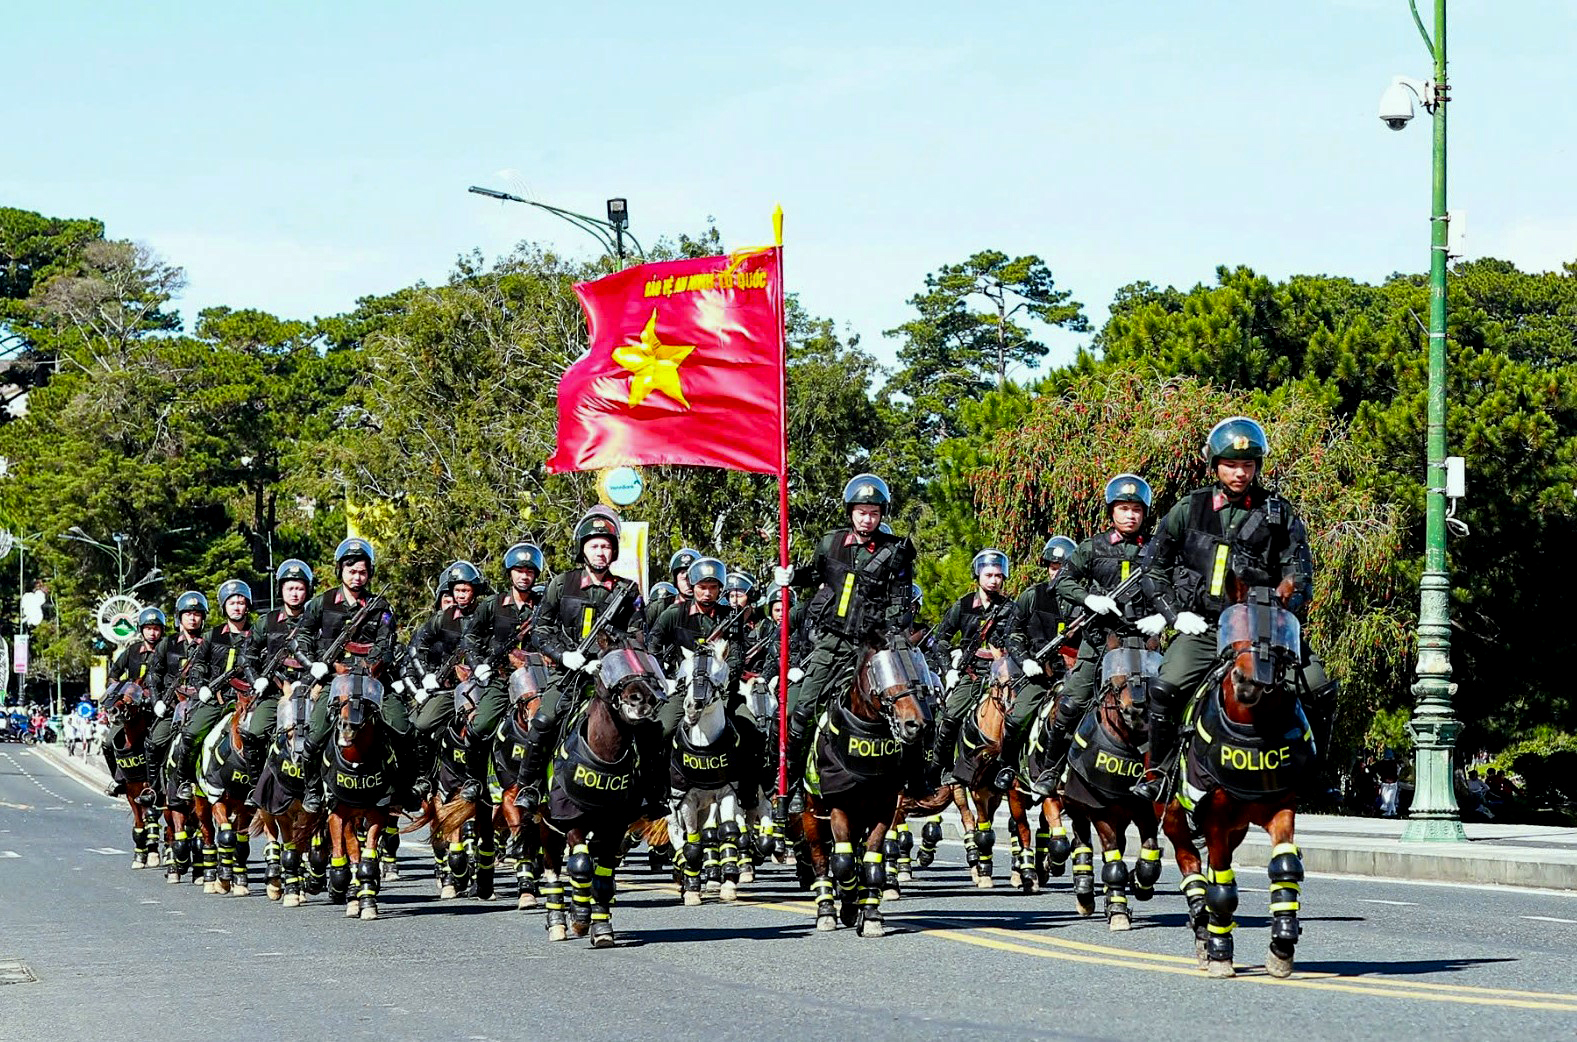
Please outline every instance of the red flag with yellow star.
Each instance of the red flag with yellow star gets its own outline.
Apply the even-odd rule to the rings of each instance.
[[[784,355],[781,328],[782,287],[780,246],[722,256],[647,264],[574,286],[587,316],[590,350],[565,371],[559,385],[557,448],[546,467],[553,473],[642,464],[674,464],[718,467],[761,473],[779,473],[784,465],[783,431]]]

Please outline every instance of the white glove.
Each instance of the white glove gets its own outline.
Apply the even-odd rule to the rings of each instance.
[[[416,705],[421,706],[431,697],[432,692],[424,687],[417,687],[413,694],[413,699]]]
[[[329,669],[326,663],[320,662],[313,662],[310,666],[309,670],[310,674],[314,680],[321,681],[327,674]]]
[[[1174,627],[1180,634],[1195,635],[1206,633],[1209,624],[1200,616],[1192,612],[1185,611],[1178,614],[1174,623]]]
[[[585,666],[587,659],[583,653],[575,649],[570,649],[564,653],[561,659],[561,663],[565,669],[573,671],[580,670]]]
[[[678,679],[666,679],[664,683],[669,696],[671,698],[675,695],[678,685]]]
[[[206,703],[212,703],[214,700],[214,693],[210,687],[205,684],[199,688],[198,695],[199,701]]]
[[[951,651],[950,660],[950,664],[955,673],[957,668],[961,663],[963,656],[963,652],[962,648],[958,648]]]
[[[790,667],[787,674],[790,684],[802,681],[805,675],[803,670],[798,667]]]
[[[1097,594],[1092,594],[1085,597],[1083,605],[1094,613],[1116,615],[1120,613],[1116,601],[1108,596]]]
[[[1033,677],[1043,675],[1044,671],[1038,662],[1032,658],[1025,658],[1022,663],[1022,668],[1023,674],[1027,677]]]
[[[168,711],[167,703],[162,698],[154,704],[154,714],[156,718],[161,719],[167,715]]]
[[[601,663],[600,658],[592,658],[587,660],[581,670],[589,676],[595,677],[600,673]]]
[[[960,675],[959,671],[956,669],[949,669],[944,678],[944,684],[947,689],[951,689],[955,687],[959,681]]]
[[[266,691],[269,683],[268,677],[258,677],[251,685],[254,692],[261,694]]]
[[[769,692],[775,696],[778,689],[780,678],[774,675],[769,679]]]
[[[426,673],[422,679],[422,686],[424,690],[430,693],[439,689],[439,683],[437,677],[431,673]]]
[[[1165,617],[1160,612],[1140,618],[1135,624],[1136,628],[1144,635],[1148,637],[1155,637],[1160,635],[1166,627]]]
[[[406,680],[403,678],[398,678],[390,684],[391,690],[398,694],[403,693],[406,686]]]
[[[794,569],[791,567],[779,566],[775,566],[773,570],[773,577],[776,584],[781,587],[787,587],[792,584]]]
[[[490,679],[493,672],[492,667],[488,664],[484,663],[475,668],[472,675],[478,685],[486,685]]]

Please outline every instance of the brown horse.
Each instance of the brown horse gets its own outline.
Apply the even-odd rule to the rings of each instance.
[[[160,865],[160,843],[159,826],[152,810],[139,802],[139,798],[151,783],[145,740],[152,723],[151,699],[147,691],[135,681],[127,680],[112,686],[106,693],[101,703],[111,730],[120,734],[122,743],[111,750],[117,780],[125,784],[125,796],[133,816],[132,839],[134,850],[132,866],[135,870]]]
[[[953,787],[953,800],[961,818],[964,835],[965,854],[972,879],[978,888],[992,888],[994,834],[993,819],[1005,796],[990,787],[989,781],[997,773],[1006,721],[1016,689],[1024,676],[1018,663],[1011,657],[999,652],[992,658],[989,680],[959,735],[960,754],[952,772],[961,783]],[[1016,856],[1012,871],[1012,883],[1026,893],[1038,892],[1041,883],[1035,871],[1033,838],[1028,822],[1026,803],[1009,795],[1010,819]]]
[[[257,697],[245,680],[236,678],[229,683],[236,701],[230,713],[220,719],[199,750],[193,794],[193,812],[199,821],[207,822],[214,836],[218,861],[216,878],[205,882],[205,893],[245,895],[249,893],[247,869],[254,812],[245,805],[256,781],[247,762],[244,731]]]
[[[656,660],[641,650],[616,649],[602,655],[594,694],[565,720],[560,745],[554,757],[538,835],[543,862],[541,885],[550,942],[589,934],[592,948],[614,947],[616,941],[610,916],[616,888],[614,875],[628,830],[640,818],[642,773],[648,769],[636,747],[636,728],[650,725],[666,692],[663,673]],[[564,876],[572,886],[572,905],[567,912],[564,900]]]
[[[886,883],[884,839],[899,810],[908,757],[914,754],[928,719],[924,695],[930,672],[918,651],[868,650],[847,696],[834,700],[822,716],[809,756],[806,773],[806,807],[799,820],[801,834],[813,861],[818,931],[835,931],[840,920],[863,937],[881,937],[884,931],[880,905]],[[863,846],[863,861],[856,863],[854,847]],[[834,903],[834,882],[841,898],[841,909]]]
[[[472,745],[471,724],[477,708],[480,686],[468,676],[454,688],[452,721],[439,737],[432,794],[426,799],[420,820],[428,821],[440,899],[451,899],[473,890],[478,899],[489,900],[493,897],[495,861],[493,815],[489,792],[485,787],[475,800],[465,798],[462,791],[471,776],[465,759]]]
[[[309,718],[319,689],[301,681],[286,685],[277,710],[274,740],[264,764],[258,788],[260,829],[269,837],[270,845],[279,848],[278,875],[270,858],[266,873],[266,893],[270,900],[281,900],[282,908],[302,905],[307,882],[306,855],[322,832],[322,815],[302,809],[308,741]]]
[[[1272,935],[1265,968],[1272,977],[1290,977],[1300,926],[1297,913],[1304,869],[1294,838],[1297,783],[1313,755],[1312,740],[1295,691],[1301,653],[1299,620],[1280,606],[1291,594],[1290,579],[1276,590],[1249,589],[1235,580],[1217,626],[1221,664],[1201,688],[1184,716],[1184,735],[1173,797],[1166,806],[1162,827],[1174,846],[1196,939],[1196,958],[1212,977],[1233,977],[1233,914],[1239,901],[1231,857],[1252,824],[1266,830],[1273,848],[1268,868]],[[1195,833],[1203,836],[1209,865],[1202,864]]]
[[[1141,638],[1131,638],[1134,646],[1120,647],[1116,635],[1102,661],[1098,699],[1075,730],[1068,771],[1059,809],[1067,811],[1074,825],[1074,893],[1079,913],[1087,916],[1094,912],[1094,860],[1091,825],[1100,840],[1102,851],[1102,881],[1105,891],[1105,914],[1111,931],[1125,931],[1132,926],[1128,897],[1149,901],[1160,873],[1159,821],[1155,805],[1129,791],[1134,781],[1143,774],[1143,746],[1148,740],[1146,721],[1148,679],[1156,675],[1161,656]],[[1127,829],[1131,823],[1140,833],[1140,852],[1131,876],[1123,860]]]
[[[331,860],[327,874],[329,899],[332,904],[345,903],[345,918],[377,919],[380,882],[379,850],[381,837],[394,812],[392,779],[394,763],[380,724],[383,685],[373,676],[345,673],[334,676],[325,696],[331,699],[328,707],[335,738],[324,751],[324,778],[331,805],[327,818]],[[358,885],[354,895],[350,891],[352,872]],[[365,851],[358,833],[365,834]]]
[[[501,791],[493,812],[494,833],[507,841],[507,856],[514,861],[518,888],[517,909],[536,908],[539,864],[538,836],[539,822],[536,810],[523,810],[517,803],[521,768],[530,727],[550,678],[542,656],[533,654],[521,657],[522,663],[509,678],[510,707],[493,748],[492,767]]]
[[[163,774],[161,790],[167,796],[164,811],[165,830],[170,856],[164,860],[166,882],[178,885],[189,869],[192,883],[203,885],[206,893],[217,880],[217,855],[211,821],[208,817],[196,814],[192,803],[179,803],[173,798],[177,788],[177,770],[167,759],[157,767]],[[197,688],[190,684],[178,683],[168,695],[176,701],[171,713],[173,731],[179,731],[196,702]]]

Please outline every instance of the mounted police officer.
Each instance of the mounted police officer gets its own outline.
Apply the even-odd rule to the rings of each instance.
[[[447,594],[450,603],[434,612],[414,633],[409,643],[411,654],[405,666],[408,689],[412,691],[417,708],[412,720],[417,741],[429,747],[454,713],[452,699],[432,697],[441,690],[451,690],[472,674],[461,650],[463,633],[477,607],[476,592],[481,577],[478,569],[470,561],[456,560],[446,567],[440,578],[440,598]],[[425,794],[427,772],[421,769],[414,780],[417,791]],[[419,767],[425,768],[429,762],[428,749],[423,748]]]
[[[1030,784],[1037,793],[1049,792],[1055,786],[1075,730],[1095,698],[1101,660],[1107,649],[1108,636],[1115,631],[1132,633],[1134,617],[1149,617],[1142,588],[1130,586],[1120,602],[1111,596],[1136,572],[1143,549],[1154,494],[1148,482],[1136,474],[1122,473],[1107,481],[1104,496],[1109,526],[1104,532],[1082,541],[1072,555],[1057,587],[1063,610],[1070,622],[1081,614],[1088,614],[1079,637],[1077,658],[1059,693],[1056,711],[1047,735],[1046,771]],[[1151,616],[1145,629],[1155,629],[1160,620]]]
[[[1009,652],[1022,663],[1023,678],[1006,722],[1000,760],[1001,766],[994,783],[996,790],[1006,791],[1012,784],[1024,741],[1033,722],[1061,677],[1063,658],[1057,651],[1044,664],[1036,657],[1045,646],[1062,634],[1072,620],[1059,596],[1058,586],[1066,565],[1078,546],[1067,536],[1057,535],[1050,538],[1042,549],[1039,562],[1047,568],[1047,578],[1026,589],[1017,599],[1015,607],[1015,626],[1008,639]]]
[[[862,473],[849,481],[842,492],[850,526],[831,531],[821,539],[812,565],[795,568],[775,567],[774,580],[779,586],[819,587],[806,612],[818,635],[805,664],[803,678],[789,690],[788,790],[791,796],[802,782],[808,748],[818,718],[831,699],[851,690],[867,646],[905,646],[914,608],[910,597],[916,549],[908,538],[880,531],[883,517],[892,504],[888,483],[874,474]],[[788,799],[774,801],[773,818],[785,821]]]
[[[688,571],[692,564],[702,556],[700,552],[690,547],[683,547],[671,556],[668,565],[668,573],[672,583],[659,583],[653,586],[646,610],[645,628],[649,632],[665,609],[676,600],[689,601],[693,596],[693,590],[688,579]],[[659,591],[666,586],[672,588],[672,594],[659,604]]]
[[[648,590],[646,612],[646,631],[649,637],[652,628],[664,610],[679,598],[678,588],[671,582],[661,581],[652,585]]]
[[[990,664],[996,653],[1007,649],[1009,636],[1017,626],[1015,603],[1003,591],[1011,568],[1007,554],[994,548],[977,552],[972,561],[971,569],[977,583],[977,590],[960,598],[950,606],[937,630],[938,641],[952,644],[957,639],[951,650],[945,684],[948,693],[938,722],[932,760],[945,771],[952,765],[958,735],[964,717],[977,701],[990,678]]]
[[[731,570],[727,574],[724,584],[724,594],[727,607],[731,609],[745,609],[748,623],[754,624],[758,616],[754,609],[755,601],[754,595],[755,581],[749,574],[741,571]]]
[[[522,541],[507,548],[502,559],[506,582],[503,591],[480,600],[466,624],[461,639],[465,659],[480,690],[471,724],[466,764],[471,774],[462,796],[474,800],[486,783],[486,768],[496,732],[509,705],[508,680],[515,670],[526,664],[526,657],[531,648],[530,629],[539,598],[532,590],[545,568],[544,553],[536,544]]]
[[[561,723],[589,692],[601,663],[596,646],[584,652],[580,647],[598,629],[616,644],[625,641],[636,647],[642,646],[644,614],[638,591],[610,571],[619,553],[620,522],[616,514],[604,508],[592,508],[577,522],[572,533],[575,567],[552,578],[533,617],[531,644],[557,667],[553,681],[542,695],[522,759],[517,805],[530,808],[541,800],[549,760],[554,754]],[[637,735],[647,798],[654,802],[666,796],[667,760],[657,735]],[[604,624],[604,613],[613,611]]]
[[[1146,552],[1143,584],[1159,615],[1141,620],[1141,630],[1159,632],[1163,624],[1177,630],[1151,686],[1149,771],[1133,790],[1147,799],[1159,799],[1164,786],[1164,773],[1179,747],[1178,719],[1186,703],[1217,662],[1216,622],[1224,604],[1227,578],[1234,577],[1252,587],[1274,587],[1290,578],[1293,590],[1283,607],[1301,617],[1312,594],[1312,560],[1303,523],[1287,500],[1260,485],[1259,476],[1269,445],[1262,427],[1249,417],[1235,416],[1222,420],[1208,433],[1204,449],[1212,484],[1192,491],[1168,512]],[[1304,704],[1318,739],[1325,739],[1336,687],[1305,646],[1302,676],[1309,697]]]
[[[303,561],[292,558],[281,563],[274,573],[279,605],[263,615],[252,628],[246,647],[242,675],[250,684],[256,696],[244,732],[245,758],[252,777],[261,780],[262,762],[275,726],[278,703],[287,686],[302,682],[307,678],[307,664],[294,655],[291,640],[304,615],[306,602],[311,595],[315,579],[312,569]],[[278,662],[271,673],[264,672],[277,655]]]
[[[165,613],[157,607],[150,606],[140,610],[137,621],[139,639],[127,645],[110,666],[107,679],[110,685],[129,680],[151,691],[150,670],[155,661],[157,648],[164,635],[167,623]],[[101,751],[105,758],[112,779],[116,777],[115,750],[122,747],[124,740],[124,728],[118,724],[111,732]],[[117,780],[106,789],[106,794],[112,796],[125,794],[125,783]]]
[[[341,541],[334,554],[334,571],[338,586],[309,600],[294,641],[295,658],[307,664],[312,683],[324,686],[331,671],[362,674],[384,679],[393,673],[395,622],[385,599],[369,590],[376,560],[371,543],[353,536]],[[323,753],[331,733],[328,715],[330,699],[322,691],[315,700],[309,721],[303,808],[313,812],[323,809],[321,779]],[[410,790],[413,755],[409,719],[403,702],[397,698],[383,699],[382,720],[386,739],[395,752],[400,778],[395,796],[408,808],[417,804]]]
[[[196,689],[191,674],[204,641],[202,629],[209,612],[209,602],[204,594],[190,589],[178,596],[175,605],[177,631],[163,638],[155,650],[148,674],[150,690],[155,698],[154,713],[156,720],[145,741],[150,769],[150,785],[139,798],[145,805],[151,806],[163,796],[164,767],[175,730],[173,715],[177,705],[180,688]]]
[[[245,647],[250,637],[252,593],[248,584],[238,579],[230,579],[221,585],[216,596],[224,619],[210,631],[200,650],[196,653],[191,671],[191,682],[199,685],[197,705],[191,707],[171,746],[169,762],[177,781],[173,799],[181,803],[190,802],[199,752],[203,741],[224,714],[234,695],[232,680],[238,680],[244,665]]]

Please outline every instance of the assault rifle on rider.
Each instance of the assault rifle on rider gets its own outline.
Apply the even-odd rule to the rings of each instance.
[[[596,642],[611,623],[613,618],[622,607],[623,602],[627,599],[631,590],[635,588],[635,582],[626,580],[606,601],[593,626],[575,649],[583,656],[589,655],[596,646]]]
[[[386,605],[382,595],[371,595],[362,605],[358,612],[349,619],[319,661],[332,665],[344,650],[350,638],[368,619],[375,608],[380,608]]]
[[[1037,661],[1042,661],[1049,655],[1066,645],[1077,636],[1098,617],[1098,613],[1086,611],[1086,613],[1060,633],[1051,639],[1032,657]],[[1146,572],[1142,566],[1133,570],[1128,578],[1106,595],[1116,601],[1135,588]]]
[[[280,664],[292,646],[294,640],[304,620],[304,612],[297,620],[281,644],[265,663],[259,675],[263,677],[270,677]],[[217,698],[227,701],[223,695],[223,690],[245,667],[244,657],[239,657],[237,662],[213,680],[204,683]]]

